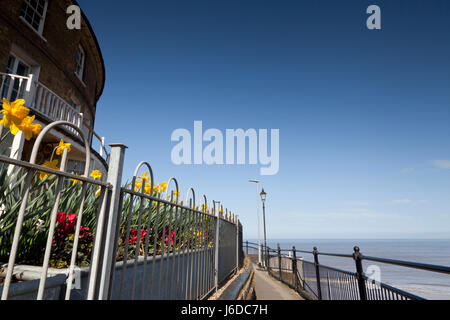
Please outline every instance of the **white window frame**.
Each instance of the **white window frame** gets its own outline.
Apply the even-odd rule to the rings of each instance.
[[[29,77],[30,73],[31,74],[32,70],[31,66],[20,58],[15,54],[11,52],[9,55],[8,60],[8,65],[9,63],[9,59],[11,56],[14,60],[11,70],[7,70],[7,73],[11,74],[18,75],[17,71],[19,64],[21,64],[28,68],[28,73],[19,76]],[[10,100],[11,100],[11,96],[13,91],[14,85],[14,81],[10,81],[8,90],[6,93],[6,98]],[[17,92],[16,99],[18,99],[25,88],[26,84],[21,84],[23,85],[19,87]],[[1,88],[2,90],[3,92],[3,88]],[[2,93],[1,91],[0,94]]]
[[[85,51],[81,45],[79,45],[78,48],[76,59],[76,66],[75,73],[82,82],[83,82],[84,69],[85,67],[86,55]],[[81,65],[79,65],[79,63],[77,59],[79,51],[80,52],[82,53],[82,58]],[[80,67],[80,69],[78,72],[78,67]]]
[[[9,53],[9,56],[11,56],[15,59],[14,66],[14,72],[16,72],[19,61],[25,65],[29,68],[29,74],[24,76],[29,77],[31,74],[33,78],[33,82],[31,86],[31,91],[30,93],[32,98],[34,98],[35,85],[39,80],[40,73],[41,69],[40,65],[26,53],[26,51],[14,44],[13,44]],[[4,72],[1,69],[0,72]]]
[[[44,8],[43,10],[43,14],[39,23],[39,27],[37,31],[34,26],[27,21],[21,14],[20,17],[29,27],[30,27],[42,37],[43,35],[43,33],[45,22],[48,6],[48,0],[45,0]],[[24,3],[35,11],[35,9],[29,4],[29,0],[23,0],[23,4]],[[36,14],[38,14],[37,11]]]

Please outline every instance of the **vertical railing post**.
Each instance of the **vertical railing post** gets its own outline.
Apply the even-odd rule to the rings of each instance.
[[[79,112],[81,113],[79,113],[78,123],[79,124],[77,124],[79,128],[83,130],[83,133],[84,131],[86,135],[86,133],[83,129],[84,113]],[[87,135],[89,140],[91,140],[91,138],[92,134],[91,134],[88,129],[88,133]]]
[[[100,148],[99,153],[100,157],[103,157],[103,151],[105,147],[105,137],[102,137],[100,141]]]
[[[239,219],[238,220],[239,240],[239,264],[241,269],[243,267],[244,257],[243,240],[242,225]]]
[[[115,253],[115,242],[117,238],[117,227],[119,223],[119,219],[121,214],[119,206],[121,193],[122,176],[126,146],[121,144],[111,144],[111,159],[108,170],[107,181],[112,187],[111,194],[111,200],[109,208],[109,212],[106,223],[106,236],[103,251],[102,250],[103,260],[100,280],[99,295],[99,300],[106,300],[110,298],[109,295],[112,277],[114,269]]]
[[[216,292],[217,292],[219,284],[219,279],[218,281],[219,273],[218,271],[219,267],[219,252],[220,238],[219,240],[220,235],[219,231],[220,221],[220,202],[214,202],[214,207],[216,219],[216,225],[215,246],[215,267],[214,271],[215,279],[214,278],[215,288]]]
[[[25,89],[26,93],[25,95],[25,99],[29,107],[33,107],[34,93],[33,79],[34,75],[33,74],[29,74]]]
[[[322,300],[321,284],[320,271],[318,255],[319,255],[317,248],[318,247],[314,247],[313,251],[314,259],[314,263],[316,274],[317,289],[318,299],[321,300]]]
[[[281,253],[280,244],[278,244],[277,247],[278,260],[279,268],[279,280],[282,281],[282,277],[281,260]]]
[[[246,240],[246,254],[248,257],[248,240]]]
[[[20,131],[14,136],[13,141],[10,153],[10,158],[18,160],[22,160],[22,156],[25,140],[24,132]],[[15,166],[13,165],[9,165],[7,173],[9,177],[10,176],[14,170]]]
[[[238,216],[235,216],[236,228],[236,274],[239,270],[239,256],[240,252],[239,239],[239,221]]]
[[[294,245],[293,248],[292,268],[294,279],[294,287],[297,292],[298,290],[298,277],[297,266],[296,249]]]
[[[327,279],[328,295],[328,300],[333,300],[332,294],[331,293],[331,288],[329,276],[329,272],[327,270]]]
[[[364,278],[364,274],[362,265],[362,261],[361,257],[362,255],[360,252],[360,248],[356,246],[354,248],[354,252],[353,257],[355,261],[357,274],[358,287],[360,296],[360,299],[364,301],[367,300],[366,287],[366,282]]]

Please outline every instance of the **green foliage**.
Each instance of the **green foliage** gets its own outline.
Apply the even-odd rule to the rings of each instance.
[[[123,201],[117,259],[122,261],[127,251],[127,259],[134,259],[139,241],[138,255],[143,256],[147,239],[149,255],[171,252],[175,250],[194,249],[206,245],[211,246],[213,241],[214,219],[210,216],[204,216],[200,217],[198,213],[190,213],[171,204],[135,196],[131,198],[127,193],[123,193]],[[20,234],[16,264],[42,265],[50,224],[51,213],[55,202],[58,178],[52,175],[40,181],[38,172],[29,177],[24,169],[16,170],[8,177],[6,164],[0,164],[0,262],[8,262],[14,232],[27,181],[31,181],[22,230]],[[69,218],[78,217],[82,198],[82,183],[75,184],[71,179],[66,179],[61,195],[60,202],[58,208],[58,221],[54,233],[50,266],[58,268],[66,268],[70,263],[74,239],[74,228],[73,221],[69,223]],[[97,216],[101,205],[98,195],[98,186],[88,185],[86,191],[79,242],[77,253],[77,266],[88,266],[90,262],[96,227]],[[127,238],[128,224],[130,228],[130,234]],[[137,231],[140,224],[141,232],[139,236]],[[150,221],[150,229],[146,231]]]
[[[39,180],[39,173],[35,173],[31,179],[28,199],[19,240],[19,246],[16,263],[23,264],[40,265],[42,263],[49,230],[51,213],[56,197],[57,177],[51,176],[43,180]],[[23,198],[27,175],[23,169],[14,171],[11,175],[7,175],[8,165],[0,164],[0,205],[0,261],[7,262],[18,217]],[[81,202],[81,185],[73,184],[71,180],[67,180],[62,191],[58,212],[78,213]],[[88,186],[86,195],[83,213],[82,226],[90,228],[91,232],[95,233],[95,225],[98,203],[93,186]],[[56,261],[63,258],[70,262],[70,253],[63,257],[57,257],[53,252],[51,260]]]
[[[141,226],[138,255],[143,256],[144,254],[146,237],[148,237],[149,246],[148,251],[149,255],[158,254],[182,250],[189,248],[194,249],[205,245],[212,245],[212,238],[214,226],[212,217],[200,217],[198,213],[188,212],[184,209],[160,201],[156,201],[134,196],[132,201],[130,195],[124,195],[123,204],[118,260],[123,258],[126,247],[127,229],[129,222],[131,231],[128,240],[128,258],[136,256],[136,246],[138,242],[138,236],[137,234],[139,222]],[[138,220],[142,209],[141,221]],[[150,220],[150,228],[148,229],[149,218]],[[131,213],[131,220],[127,220]]]

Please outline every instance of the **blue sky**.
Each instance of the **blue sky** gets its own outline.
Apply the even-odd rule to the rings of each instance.
[[[205,193],[209,200],[218,200],[241,217],[246,238],[256,238],[256,189],[247,180],[257,178],[268,194],[266,217],[268,238],[448,238],[450,234],[450,30],[448,23],[450,5],[448,1],[222,1],[155,1],[133,0],[126,7],[123,2],[78,0],[97,35],[105,59],[107,80],[104,93],[98,105],[96,131],[111,142],[128,144],[125,175],[131,176],[136,164],[143,160],[151,162],[157,182],[176,176],[184,193],[192,185],[200,196]],[[280,170],[276,176],[259,176],[259,166],[175,166],[171,161],[171,134],[176,128],[192,129],[195,120],[201,120],[205,129],[280,129]],[[373,4],[379,5],[382,13],[382,30],[369,31],[366,27],[366,8]]]

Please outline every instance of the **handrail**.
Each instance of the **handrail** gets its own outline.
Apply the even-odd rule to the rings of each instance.
[[[302,253],[313,254],[313,252],[311,251],[300,250],[296,250],[296,252]]]
[[[105,146],[105,139],[101,137],[91,128],[85,124],[84,118],[84,114],[80,112],[46,86],[39,82],[35,82],[36,89],[36,93],[33,101],[32,108],[50,117],[54,116],[52,120],[57,120],[60,113],[69,121],[75,124],[82,129],[86,128],[95,137],[99,140],[101,145],[99,154],[102,158],[104,152],[106,156],[106,163],[109,160],[110,154]],[[64,109],[58,110],[62,105]],[[54,104],[56,100],[58,103]],[[56,110],[59,113],[55,113]],[[72,133],[76,133],[71,131]]]
[[[41,87],[46,90],[56,98],[58,99],[65,104],[65,108],[66,107],[73,112],[76,113],[80,114],[80,112],[78,110],[74,108],[67,102],[61,97],[52,90],[40,82],[36,81],[35,83],[37,87]]]
[[[325,286],[330,290],[338,290],[337,295],[345,296],[354,298],[356,289],[356,297],[362,300],[390,298],[405,299],[424,300],[424,298],[375,280],[366,276],[362,267],[362,260],[370,261],[433,272],[446,274],[450,274],[450,266],[437,265],[393,259],[368,256],[363,255],[358,247],[354,247],[354,254],[348,254],[329,252],[319,252],[315,247],[313,251],[299,250],[294,247],[291,249],[283,249],[279,248],[275,249],[247,241],[247,247],[262,251],[264,255],[268,254],[268,259],[279,257],[278,266],[273,269],[279,270],[279,280],[286,283],[282,278],[282,270],[287,271],[281,267],[281,258],[289,259],[293,262],[292,270],[294,273],[294,266],[299,261],[313,266],[313,271],[316,275],[317,279],[317,293],[310,289],[311,293],[316,294],[321,299],[327,299],[336,298],[329,292],[321,292],[321,286]],[[328,256],[342,258],[350,258],[354,260],[356,265],[356,272],[344,270],[319,263],[318,256]],[[338,288],[329,288],[334,285],[328,278],[328,272],[325,277],[320,270],[321,268],[336,272],[332,276]],[[296,256],[296,253],[312,254],[314,257],[314,262],[300,259]],[[352,283],[345,288],[346,283],[350,278]],[[269,271],[273,268],[271,264],[267,263]],[[286,252],[293,253],[293,256],[287,256]],[[249,244],[257,246],[257,247],[250,247]],[[377,286],[371,288],[369,284]],[[289,286],[293,283],[287,283]]]
[[[413,268],[428,271],[442,273],[446,274],[450,274],[450,266],[445,266],[429,264],[401,260],[385,258],[376,257],[361,255],[361,259],[364,260],[377,262],[399,266]],[[333,253],[325,252],[321,252],[317,252],[318,255],[338,257],[345,258],[350,258],[354,259],[354,256],[351,254]],[[311,251],[301,250],[296,249],[295,252],[302,253],[313,254],[315,253]],[[278,251],[267,246],[267,250],[270,252],[278,252]],[[281,249],[280,252],[292,252],[292,249]],[[256,243],[248,242],[248,244],[259,245]],[[261,244],[261,249],[265,245]]]
[[[110,153],[106,147],[105,141],[105,137],[102,137],[90,127],[86,125],[85,126],[93,135],[100,143],[100,151],[99,153],[102,158],[103,156],[103,152],[104,152],[107,163],[108,162],[110,157]]]
[[[28,99],[30,96],[31,87],[33,82],[33,75],[31,74],[28,76],[24,76],[7,73],[0,73],[0,77],[1,81],[0,85],[1,95],[5,89],[5,84],[7,85],[7,89],[6,96],[2,96],[1,98],[5,98],[9,99],[13,91],[13,89],[16,90],[17,97],[23,98],[24,96]],[[15,83],[12,86],[11,83],[6,84],[7,80],[11,80]],[[16,81],[18,81],[18,87],[15,89]],[[3,101],[0,102],[2,105]]]
[[[412,262],[399,260],[382,258],[367,256],[362,255],[360,259],[365,260],[377,262],[389,264],[393,265],[406,267],[435,272],[447,274],[450,274],[450,267],[444,266]]]
[[[110,153],[105,145],[105,138],[98,135],[95,131],[85,124],[84,118],[84,114],[80,112],[55,92],[45,85],[38,81],[34,81],[32,75],[24,76],[8,73],[0,72],[0,82],[2,89],[5,79],[9,78],[13,81],[20,81],[19,90],[20,92],[21,88],[25,89],[25,95],[19,97],[27,100],[27,104],[31,109],[52,121],[57,121],[61,120],[71,122],[83,130],[85,128],[89,130],[95,138],[99,140],[100,144],[100,148],[99,152],[100,156],[105,159],[107,164],[109,161]],[[70,128],[67,128],[68,131],[78,137],[78,132]],[[22,87],[22,83],[26,84],[26,88]],[[3,103],[0,100],[0,105]]]
[[[183,209],[183,210],[200,214],[204,216],[217,217],[221,220],[230,223],[235,224],[237,223],[232,220],[227,219],[223,216],[218,216],[212,212],[203,211],[193,208],[189,207],[182,201],[176,202],[172,202],[172,200],[166,199],[160,197],[147,194],[145,192],[129,189],[125,187],[121,187],[121,192],[125,194],[131,195],[156,202],[159,202],[165,205],[168,205],[174,208]]]
[[[348,254],[332,253],[326,253],[318,252],[318,255],[331,256],[338,257],[349,258],[353,258],[353,255]]]
[[[356,273],[333,267],[327,265],[319,264],[318,265],[318,266],[330,269],[338,272],[345,273],[349,275],[356,276]],[[294,260],[299,261],[314,264],[314,262],[306,260],[304,260],[300,258],[297,258]],[[293,259],[294,258],[284,254],[280,256],[283,258],[285,258],[293,260]],[[280,250],[283,251],[289,251],[287,250]]]
[[[12,74],[8,73],[0,72],[0,75],[6,76],[10,76],[12,78],[16,78],[25,80],[29,80],[31,77],[16,75],[17,74]]]
[[[57,175],[66,178],[71,179],[90,184],[108,188],[110,189],[113,187],[109,183],[87,177],[80,176],[76,175],[76,174],[44,167],[41,165],[32,164],[28,162],[11,158],[9,157],[0,155],[0,164],[1,162],[12,165],[23,167],[31,170],[48,173],[53,175]]]

